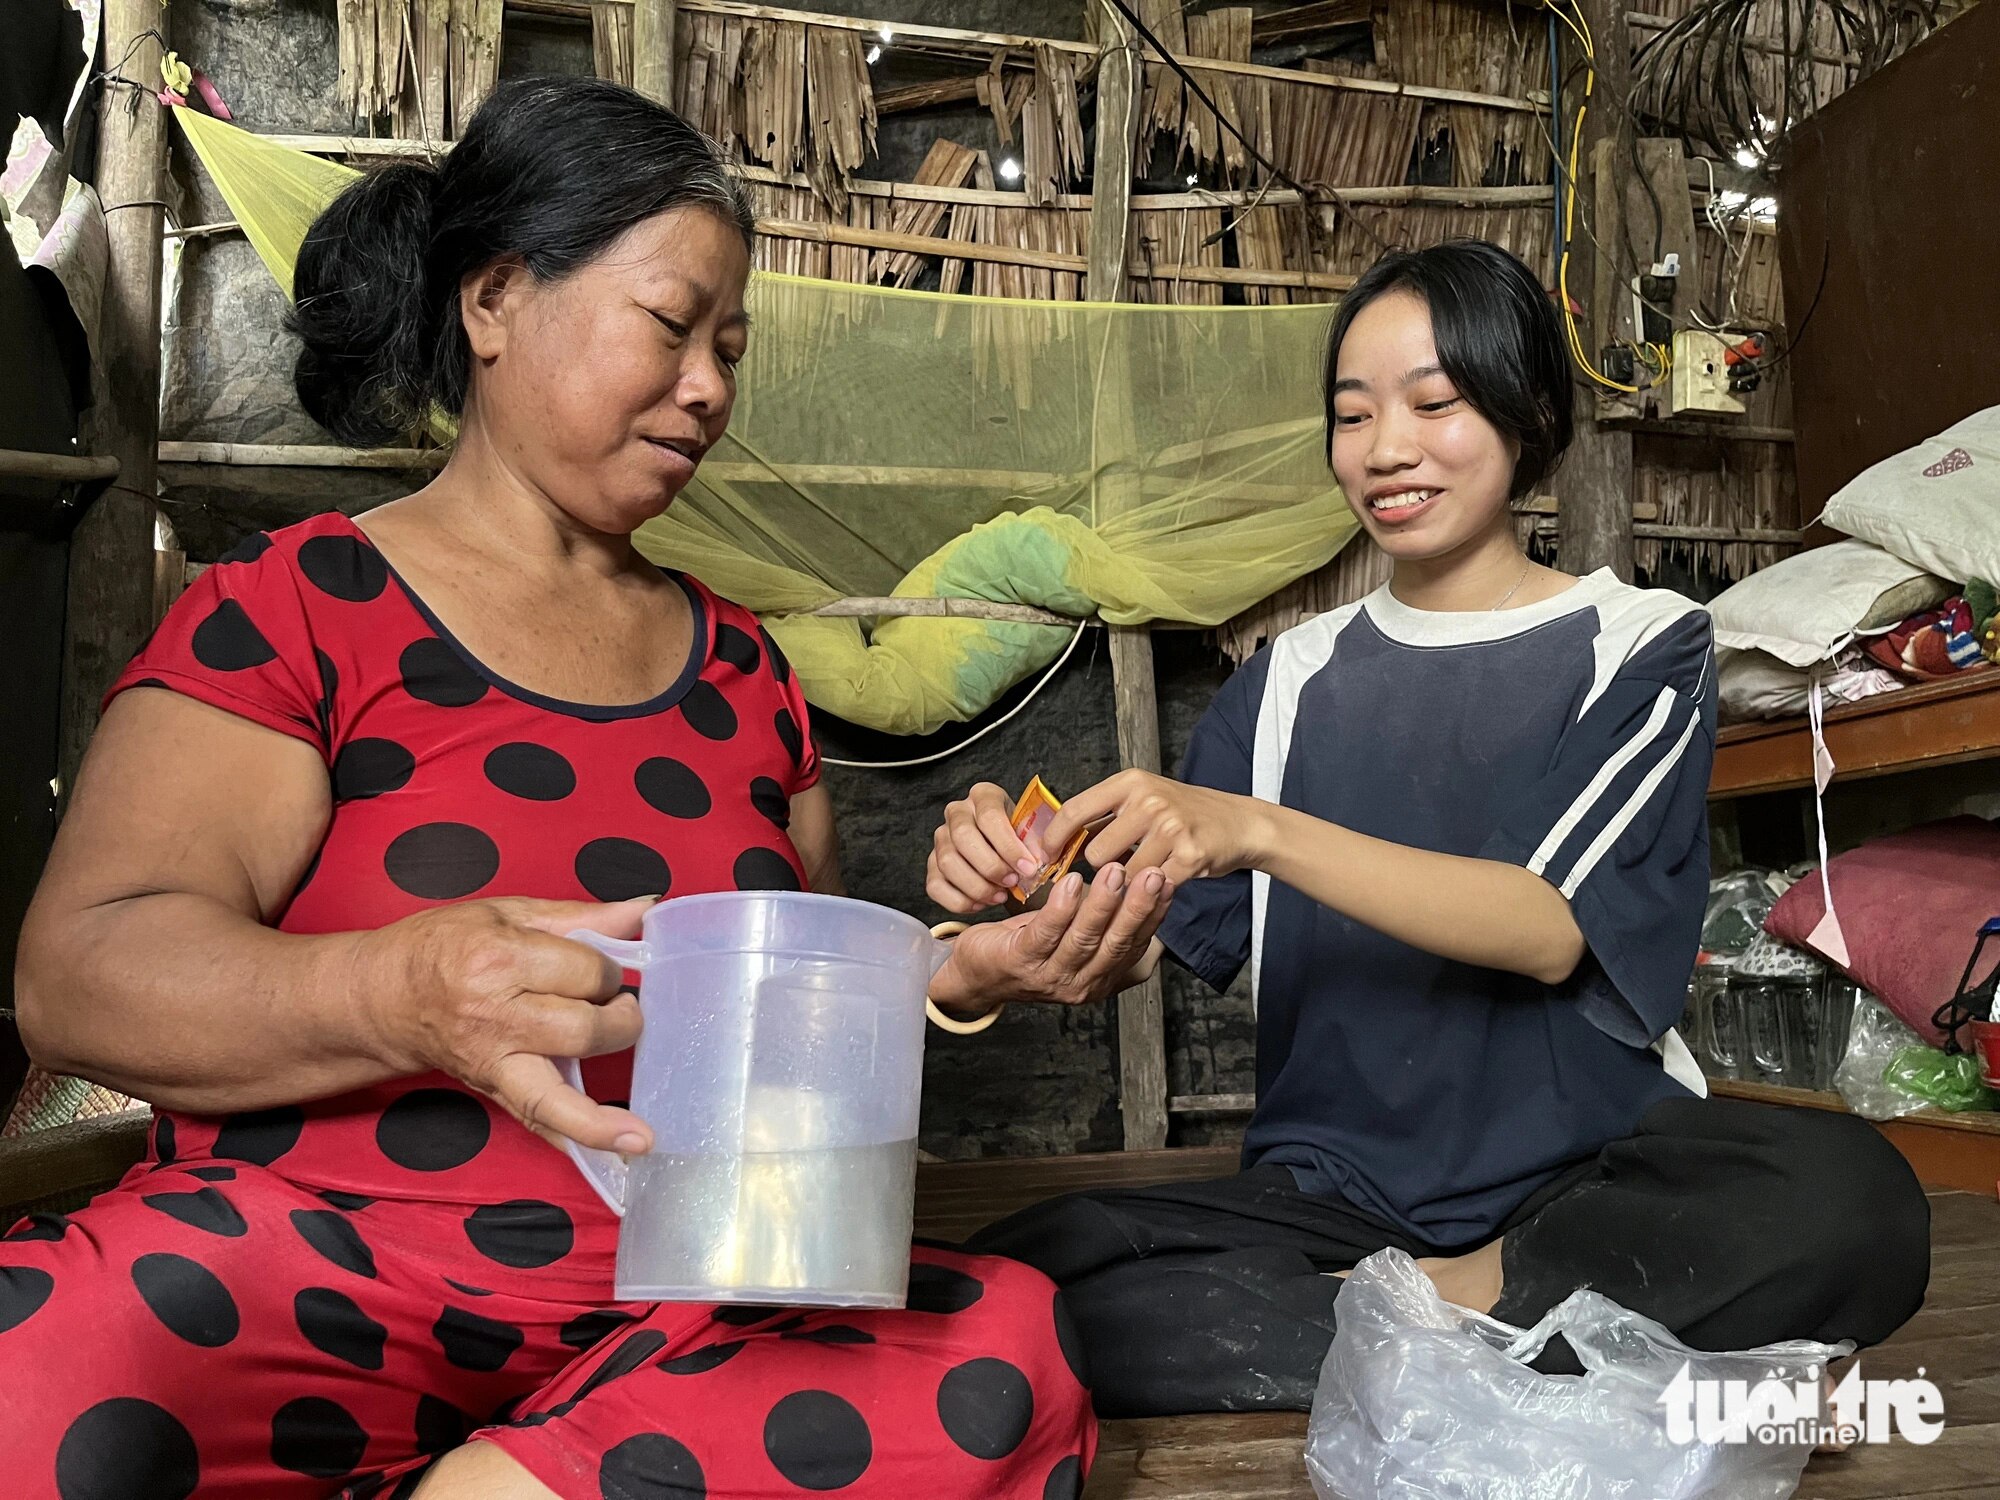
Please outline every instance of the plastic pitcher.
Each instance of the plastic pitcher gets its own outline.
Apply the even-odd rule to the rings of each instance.
[[[648,913],[636,943],[580,931],[570,935],[639,974],[644,1028],[634,1053],[630,1106],[653,1130],[654,1149],[634,1159],[570,1144],[571,1154],[607,1204],[622,1217],[614,1283],[618,1299],[901,1308],[906,1297],[927,987],[948,950],[918,920],[872,903],[819,894],[761,891],[699,895],[662,902]],[[580,1082],[575,1063],[566,1062],[568,1081]]]

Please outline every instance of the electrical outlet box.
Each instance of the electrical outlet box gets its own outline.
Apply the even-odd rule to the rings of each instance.
[[[1746,409],[1743,403],[1730,394],[1725,341],[1717,335],[1700,330],[1683,330],[1675,333],[1673,341],[1673,361],[1670,385],[1671,407],[1674,414],[1693,412],[1729,414],[1742,414]]]

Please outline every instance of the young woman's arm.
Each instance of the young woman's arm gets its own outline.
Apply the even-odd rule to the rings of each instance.
[[[1084,850],[1092,863],[1128,857],[1133,866],[1158,865],[1176,884],[1246,869],[1261,871],[1320,903],[1401,942],[1452,960],[1517,973],[1553,986],[1569,977],[1583,957],[1586,943],[1568,902],[1550,882],[1512,863],[1431,852],[1371,837],[1279,805],[1128,770],[1067,801],[1047,836],[1057,847],[1077,830],[1109,817]]]

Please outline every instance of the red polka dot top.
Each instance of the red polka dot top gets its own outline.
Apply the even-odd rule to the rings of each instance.
[[[819,777],[804,698],[786,661],[752,614],[677,573],[693,609],[694,646],[679,678],[653,700],[614,708],[570,703],[526,691],[490,670],[459,643],[350,520],[331,513],[243,543],[198,578],[112,688],[166,687],[312,745],[324,759],[334,801],[330,827],[276,925],[297,934],[378,928],[430,906],[488,895],[597,900],[803,885],[803,866],[786,830],[790,798]],[[478,1256],[488,1285],[519,1277],[542,1289],[605,1293],[611,1278],[616,1223],[562,1154],[441,1073],[376,1085],[341,1097],[219,1119],[162,1112],[154,1134],[158,1157],[259,1163],[343,1206],[369,1199],[374,1231],[450,1266]],[[587,1062],[585,1083],[595,1098],[621,1102],[629,1091],[630,1053]]]

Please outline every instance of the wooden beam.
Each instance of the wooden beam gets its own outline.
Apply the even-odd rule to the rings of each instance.
[[[879,91],[874,95],[877,117],[923,109],[975,98],[979,80],[985,76],[984,72],[950,77]]]
[[[1252,21],[1252,44],[1259,47],[1316,36],[1334,28],[1369,23],[1375,0],[1317,0],[1317,3],[1308,3],[1254,17]]]
[[[672,107],[674,96],[674,80],[676,0],[635,0],[632,22],[633,84],[636,91],[657,102]]]
[[[65,800],[97,720],[101,697],[153,627],[153,556],[161,354],[161,289],[166,151],[165,110],[146,81],[160,78],[160,11],[156,0],[107,0],[103,12],[104,56],[117,60],[116,72],[142,86],[106,83],[100,104],[97,189],[105,205],[109,246],[97,350],[107,373],[107,399],[94,414],[93,447],[117,463],[119,479],[100,495],[76,527],[70,545],[58,754],[60,794]]]
[[[1558,560],[1564,570],[1581,575],[1609,566],[1619,578],[1630,581],[1633,569],[1632,501],[1633,447],[1631,435],[1599,424],[1600,403],[1589,388],[1580,397],[1576,436],[1564,465]],[[1576,185],[1580,195],[1589,187],[1599,208],[1592,223],[1599,243],[1606,246],[1623,243],[1613,163],[1622,160],[1629,122],[1627,111],[1618,105],[1630,96],[1630,49],[1623,44],[1598,46],[1594,95],[1601,105],[1586,112],[1578,159],[1591,165],[1592,183]],[[1590,314],[1587,327],[1578,330],[1588,357],[1593,360],[1612,333],[1616,270],[1607,258],[1574,247],[1569,254],[1568,291]],[[1580,0],[1581,12],[1592,35],[1621,42],[1625,35],[1623,0]]]
[[[948,618],[1050,625],[1071,628],[1089,621],[1032,606],[954,597],[922,598],[888,597],[855,597],[842,600],[805,612],[813,616],[840,618]]]
[[[1122,301],[1127,288],[1134,150],[1140,98],[1137,37],[1124,17],[1103,0],[1085,0],[1095,11],[1099,42],[1098,91],[1086,297],[1091,303]],[[1157,974],[1117,997],[1121,1110],[1125,1150],[1148,1150],[1164,1146],[1168,1129],[1162,982]],[[1115,627],[1109,632],[1120,765],[1156,773],[1161,769],[1157,700],[1150,632],[1144,627]],[[1107,516],[1139,502],[1139,491],[1126,479],[1099,477],[1096,510]],[[1129,409],[1101,414],[1100,421],[1130,426],[1133,415]]]
[[[71,455],[4,449],[0,449],[0,477],[37,479],[76,483],[116,478],[119,472],[119,459],[109,455]]]
[[[812,221],[760,218],[755,231],[761,235],[1085,273],[1089,275],[1090,259],[1082,256],[1008,245],[989,244]],[[1341,290],[1351,287],[1356,277],[1340,273],[1195,265],[1146,265],[1138,262],[1127,267],[1128,274],[1152,279]]]

